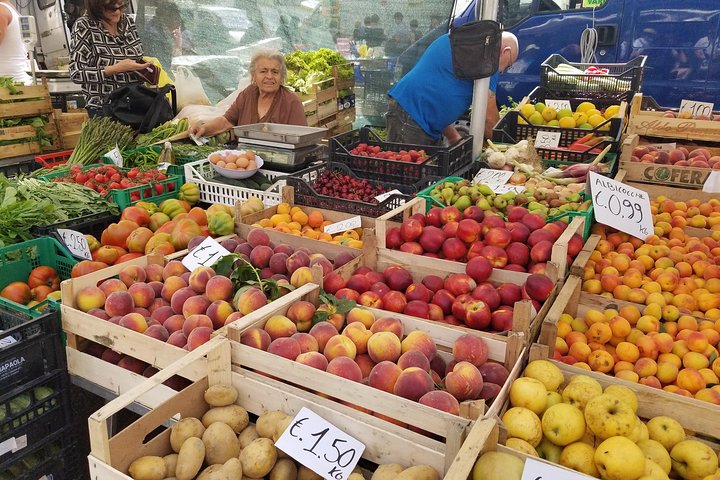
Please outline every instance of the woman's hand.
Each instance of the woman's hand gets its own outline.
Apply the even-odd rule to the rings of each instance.
[[[115,64],[105,68],[105,73],[113,74],[131,72],[142,70],[149,67],[151,64],[143,62],[139,62],[131,59],[124,59],[119,62]]]
[[[195,136],[196,137],[200,137],[204,134],[206,129],[205,126],[205,122],[203,121],[199,121],[190,125],[189,130],[190,134]]]
[[[197,137],[204,136],[214,136],[229,130],[234,126],[223,116],[219,116],[207,121],[197,121],[190,125],[189,129],[189,133]]]

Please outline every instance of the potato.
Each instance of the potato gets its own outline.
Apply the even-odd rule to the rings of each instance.
[[[183,444],[178,455],[175,475],[178,480],[191,480],[197,475],[201,468],[205,457],[205,447],[203,442],[200,438],[194,437],[189,437]]]
[[[396,477],[395,476],[396,480],[440,480],[440,477],[435,469],[427,465],[418,465],[409,468],[405,470]]]
[[[221,407],[234,404],[238,397],[238,392],[233,386],[218,384],[209,387],[204,394],[205,401],[212,407]]]
[[[244,429],[240,433],[238,437],[240,444],[241,448],[244,448],[254,440],[260,437],[259,436],[256,430],[255,425],[251,424]]]
[[[298,471],[298,475],[297,480],[323,480],[323,477],[306,467],[300,464]]]
[[[288,416],[283,411],[269,411],[260,416],[257,420],[256,427],[257,432],[260,437],[269,439],[273,437],[276,424]]]
[[[294,418],[289,416],[287,416],[276,423],[272,438],[274,442],[277,442],[284,432],[290,425]]]
[[[203,426],[202,422],[196,418],[192,417],[188,417],[182,419],[171,427],[171,431],[170,440],[171,446],[174,452],[178,453],[183,444],[188,438],[193,437],[201,438],[205,430],[205,426]]]
[[[171,476],[175,475],[176,466],[177,462],[178,454],[170,454],[163,457],[166,467],[166,475]]]
[[[196,480],[231,480],[223,469],[223,465],[214,464],[208,467],[198,476]]]
[[[271,439],[267,438],[259,438],[250,443],[247,447],[242,450],[239,456],[242,466],[243,475],[248,477],[257,479],[262,478],[270,472],[275,464],[277,459],[277,451]]]
[[[128,471],[131,477],[136,480],[163,480],[167,473],[165,463],[162,457],[156,456],[144,456],[137,459],[130,464]]]
[[[240,450],[240,443],[232,429],[229,425],[221,422],[216,422],[207,427],[202,437],[202,440],[205,446],[205,460],[209,465],[223,464],[231,458],[238,457]]]
[[[347,480],[365,480],[364,476],[360,473],[351,473]]]
[[[240,433],[249,423],[249,419],[247,411],[243,407],[236,405],[230,405],[228,406],[212,408],[205,413],[202,418],[202,423],[206,428],[211,424],[217,422],[221,422],[226,424],[231,427],[235,434]]]
[[[404,469],[401,465],[397,464],[385,464],[379,466],[376,470],[370,480],[394,480]]]
[[[294,462],[290,459],[284,458],[285,459],[278,459],[270,473],[269,480],[297,480],[297,468]]]
[[[226,462],[223,466],[223,471],[228,475],[230,480],[236,480],[242,477],[242,465],[239,458],[232,458]]]

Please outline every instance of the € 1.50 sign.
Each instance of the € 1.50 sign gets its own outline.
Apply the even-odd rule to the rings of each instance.
[[[598,222],[609,226],[640,239],[644,240],[650,235],[654,233],[654,228],[648,193],[608,178],[594,172],[590,172],[589,181],[595,217]]]

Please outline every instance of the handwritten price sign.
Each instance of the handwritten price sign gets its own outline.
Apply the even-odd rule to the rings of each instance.
[[[495,186],[505,185],[514,172],[510,171],[491,169],[486,169],[482,168],[473,179],[473,183],[486,185],[492,189]]]
[[[610,226],[635,237],[644,240],[654,232],[649,196],[646,192],[608,178],[594,172],[590,172],[589,179],[589,185],[591,192],[595,217],[598,222]]]
[[[570,104],[569,100],[558,100],[546,99],[544,104],[548,107],[551,107],[558,111],[564,109],[572,110],[571,104]]]
[[[105,154],[104,156],[112,160],[113,162],[118,168],[123,168],[124,160],[120,151],[117,145],[115,148]]]
[[[302,408],[293,421],[276,443],[276,447],[327,480],[343,480],[347,479],[358,462],[365,448],[363,444],[328,422],[307,408]]]
[[[522,475],[521,480],[588,480],[587,476],[558,467],[551,464],[542,462],[528,457],[525,462],[525,466]]]
[[[69,229],[57,229],[58,234],[72,255],[87,260],[92,260],[91,252],[86,238],[82,233]]]
[[[561,136],[561,132],[538,131],[534,145],[537,148],[558,148]]]
[[[213,239],[208,237],[185,256],[182,260],[183,265],[191,272],[196,268],[200,266],[210,266],[225,256],[230,255],[230,252]]]
[[[324,228],[324,232],[332,235],[333,234],[350,230],[361,227],[361,220],[360,216],[357,216],[328,225]]]
[[[714,104],[712,103],[687,100],[683,99],[681,103],[679,111],[682,112],[689,112],[693,117],[702,116],[708,117],[713,114]]]

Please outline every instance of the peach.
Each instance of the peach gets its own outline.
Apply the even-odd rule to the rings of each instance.
[[[295,360],[302,352],[300,344],[296,339],[289,337],[280,337],[272,341],[268,347],[267,351],[274,354],[290,360]]]
[[[269,334],[272,340],[283,337],[290,337],[297,332],[297,328],[294,322],[284,315],[272,315],[266,322],[264,327],[265,331]]]
[[[120,280],[115,278],[111,278],[102,282],[99,287],[108,298],[112,292],[117,291],[127,291],[127,286]]]
[[[398,366],[403,370],[410,367],[417,367],[422,369],[426,371],[430,371],[430,363],[427,358],[423,353],[418,350],[408,350],[400,356],[397,362]]]
[[[435,408],[442,411],[456,415],[459,415],[459,402],[453,395],[445,391],[440,390],[437,390],[426,393],[417,401],[421,404]]]
[[[260,245],[253,248],[250,253],[249,256],[250,263],[255,267],[261,269],[269,267],[270,260],[274,254],[273,249],[268,246],[264,245]]]
[[[259,288],[251,287],[241,292],[239,295],[236,295],[234,302],[236,309],[244,315],[247,315],[259,309],[267,304],[267,297]]]
[[[205,293],[207,284],[210,279],[215,276],[215,272],[212,268],[205,266],[199,266],[191,272],[189,281],[189,285],[196,293],[200,294]]]
[[[220,275],[215,275],[207,280],[204,291],[209,300],[215,302],[213,301],[221,300],[230,301],[234,293],[232,281],[228,278]],[[192,280],[192,274],[191,276],[191,282]]]
[[[342,356],[348,357],[353,360],[357,354],[357,348],[349,337],[342,335],[336,335],[328,339],[323,349],[323,354],[331,361],[335,358]]]
[[[128,313],[121,318],[118,324],[123,327],[142,333],[148,328],[147,322],[144,317],[140,314],[136,313]]]
[[[122,316],[132,312],[135,307],[134,299],[129,291],[113,291],[107,298],[105,302],[105,310],[110,317],[117,316]]]
[[[164,280],[163,276],[163,272],[164,268],[161,264],[147,264],[144,268],[146,275],[146,280],[148,283],[154,281],[162,282]]]
[[[318,352],[314,351],[307,351],[309,352],[301,353],[295,360],[296,362],[318,369],[324,371],[328,368],[328,361],[326,357],[322,354]]]
[[[326,370],[327,372],[355,382],[361,382],[363,377],[362,372],[358,364],[350,358],[342,356],[338,356],[329,361]]]
[[[434,384],[432,379],[428,372],[416,367],[411,367],[402,371],[398,377],[393,389],[393,393],[399,396],[410,400],[417,401],[424,395],[434,389]]]
[[[500,385],[504,385],[509,376],[509,372],[503,365],[492,362],[486,362],[478,368],[482,376],[485,383],[490,383]]]
[[[174,314],[169,317],[162,322],[162,324],[168,331],[171,334],[177,331],[182,331],[183,326],[185,322],[185,317],[180,314]]]
[[[396,364],[390,361],[383,361],[376,364],[372,369],[368,377],[368,385],[374,388],[385,391],[389,393],[393,393],[396,382],[403,370]]]
[[[501,390],[501,386],[496,384],[492,383],[485,382],[479,396],[479,398],[486,400],[487,405],[488,404],[497,397]]]
[[[314,337],[307,333],[297,332],[290,337],[295,339],[299,342],[301,349],[301,353],[312,352],[318,352],[319,350],[317,341]]]
[[[171,333],[166,343],[173,345],[180,348],[184,348],[187,344],[187,336],[180,330],[178,330],[172,333]]]
[[[152,304],[155,298],[155,291],[149,284],[142,282],[136,282],[129,286],[127,293],[129,293],[133,300],[135,307],[146,308]]]
[[[257,327],[252,327],[242,332],[240,340],[242,344],[255,348],[266,351],[272,340],[266,331]]]
[[[168,339],[170,334],[164,326],[160,325],[152,325],[147,328],[144,332],[144,334],[150,337],[155,338],[165,343]]]
[[[456,339],[453,344],[452,351],[454,359],[458,361],[466,361],[478,367],[487,362],[488,358],[488,349],[484,340],[480,337],[473,334],[464,334]]]
[[[705,379],[701,373],[697,370],[692,368],[684,368],[678,373],[676,381],[677,386],[694,394],[706,387]]]
[[[128,265],[120,271],[118,276],[121,281],[129,288],[133,283],[138,282],[145,282],[146,278],[146,274],[145,270],[141,267],[136,265]]]
[[[169,278],[173,276],[181,276],[183,273],[188,272],[188,269],[183,265],[181,261],[177,260],[171,260],[164,266],[162,276],[165,281]]]
[[[287,271],[291,276],[297,269],[304,267],[309,267],[310,263],[310,258],[308,254],[301,250],[298,250],[288,257],[286,263],[286,267]]]
[[[106,294],[98,287],[90,286],[84,288],[79,291],[76,297],[76,304],[77,308],[84,312],[87,312],[92,309],[97,308],[102,308],[106,301]]]
[[[175,313],[179,314],[183,313],[183,307],[187,300],[192,297],[196,296],[196,293],[189,287],[183,287],[174,292],[170,300],[171,307]]]
[[[374,362],[379,363],[383,361],[389,361],[396,362],[399,358],[402,352],[401,342],[397,335],[391,332],[385,331],[381,331],[372,334],[367,343],[367,350],[370,357]]]
[[[404,332],[404,326],[400,320],[396,318],[388,317],[384,317],[375,321],[371,326],[370,330],[373,334],[381,332],[389,332],[394,334],[399,338],[397,339],[402,339]]]
[[[128,356],[123,356],[117,363],[118,366],[125,369],[133,372],[139,375],[142,375],[144,371],[148,366],[148,364],[138,359]]]
[[[173,276],[165,280],[161,292],[161,297],[170,303],[172,297],[174,293],[183,288],[188,287],[187,283],[179,276]]]
[[[186,299],[182,306],[182,314],[187,318],[192,315],[201,314],[206,314],[207,311],[211,303],[207,297],[203,295],[195,295],[187,299]]]
[[[426,332],[420,330],[416,330],[411,332],[402,340],[401,345],[402,353],[405,353],[411,350],[418,350],[427,357],[428,363],[437,355],[437,348],[435,342]]]
[[[261,245],[270,246],[270,241],[269,236],[259,228],[256,228],[251,230],[247,236],[246,240],[253,248]]]
[[[312,269],[308,267],[300,267],[293,272],[291,276],[290,281],[291,285],[297,288],[306,284],[313,282],[313,276]]]
[[[355,344],[358,354],[362,354],[367,353],[367,347],[368,341],[373,334],[373,333],[366,328],[365,325],[359,322],[354,322],[348,324],[343,331],[342,334],[348,337]]]
[[[316,308],[312,303],[305,301],[299,301],[293,303],[287,310],[286,315],[290,320],[296,324],[297,331],[304,332],[311,331],[313,317],[315,314]]]
[[[355,307],[349,311],[346,317],[347,323],[350,324],[354,322],[359,322],[363,324],[367,329],[371,328],[375,321],[374,313],[367,309],[359,307]]]
[[[454,396],[458,401],[473,400],[478,399],[484,383],[482,375],[474,364],[464,361],[460,361],[454,367],[452,371],[447,374],[444,380],[445,386],[448,392]]]
[[[213,325],[212,321],[207,315],[201,314],[196,314],[186,317],[186,318],[182,328],[184,334],[189,338],[189,335],[192,330],[198,327],[206,327],[212,329]]]
[[[224,300],[215,300],[207,307],[206,315],[211,319],[214,329],[218,329],[225,325],[228,317],[234,312],[232,305],[228,302]]]
[[[309,332],[318,342],[318,347],[319,351],[323,351],[330,338],[331,338],[339,334],[334,325],[328,322],[320,322],[314,325],[313,325]]]
[[[197,348],[205,343],[209,341],[213,331],[213,329],[209,327],[201,327],[194,328],[187,337],[187,343],[186,348],[191,351]]]

